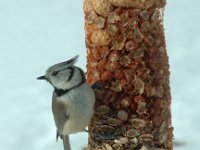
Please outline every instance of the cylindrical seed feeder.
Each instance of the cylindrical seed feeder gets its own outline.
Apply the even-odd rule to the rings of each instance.
[[[89,131],[110,138],[100,138],[90,133],[89,140],[89,150],[98,149],[113,150],[117,149],[124,150],[132,149],[151,150],[173,150],[172,138],[171,111],[170,107],[171,103],[169,80],[169,66],[163,26],[163,13],[166,2],[165,0],[84,0],[85,25],[87,56],[87,79],[88,83],[92,84],[98,81],[102,82],[103,86],[95,89],[96,98],[95,113],[93,118],[89,127]]]

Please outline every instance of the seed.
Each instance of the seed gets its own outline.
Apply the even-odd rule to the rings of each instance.
[[[137,26],[137,21],[134,19],[130,19],[128,22],[128,27],[130,30],[134,30]]]
[[[143,145],[139,150],[150,150],[148,147]]]
[[[122,123],[122,121],[118,119],[114,118],[110,118],[108,120],[108,124],[111,126],[115,126],[113,127],[117,126],[120,126]]]
[[[158,25],[157,25],[153,23],[151,23],[151,26],[149,31],[152,33],[156,34],[159,33],[160,30]]]
[[[118,112],[117,116],[120,120],[125,121],[128,119],[128,115],[126,111],[122,110]]]
[[[98,80],[100,78],[100,74],[97,70],[93,70],[92,75],[94,78]]]
[[[130,142],[136,144],[138,143],[138,139],[135,137],[131,139],[130,138]]]
[[[161,108],[163,109],[168,107],[168,105],[167,101],[166,101],[162,99],[161,100]]]
[[[114,127],[107,125],[103,125],[102,124],[101,129],[103,132],[104,133],[113,133],[114,129]]]
[[[113,150],[113,149],[109,144],[105,143],[102,144],[103,150]]]
[[[156,47],[159,47],[161,45],[161,41],[157,39],[154,39],[154,43]]]
[[[108,114],[110,109],[109,108],[109,107],[105,105],[102,105],[98,107],[97,110],[98,111],[103,115]]]
[[[105,59],[101,59],[97,65],[97,69],[101,72],[103,72],[105,70],[105,66],[107,62],[107,60]]]
[[[118,36],[114,38],[113,43],[113,49],[120,50],[122,50],[124,48],[125,42],[125,38],[122,37],[122,36]]]
[[[128,138],[124,137],[122,138],[116,139],[115,138],[114,143],[119,144],[123,145],[121,144],[127,144],[128,142]]]
[[[166,0],[159,0],[154,2],[154,7],[159,8],[163,8],[166,4]]]
[[[142,1],[138,1],[141,8],[143,8],[147,9],[153,6],[155,0],[140,0]]]
[[[140,30],[146,32],[151,30],[151,25],[149,21],[144,21],[141,25],[140,29],[142,29]]]
[[[106,58],[108,56],[109,52],[109,47],[107,46],[103,46],[102,48],[101,46],[100,53],[101,58]],[[105,66],[104,64],[103,66]]]
[[[137,43],[139,43],[143,41],[144,37],[142,33],[137,29],[135,29],[133,35],[134,41]]]
[[[123,37],[129,39],[133,39],[133,31],[127,28],[128,27],[124,27],[122,28],[121,29],[121,33]]]
[[[140,17],[144,20],[149,20],[149,14],[147,10],[143,10],[140,14]]]
[[[116,80],[116,81],[111,82],[111,90],[115,92],[118,92],[122,91],[122,87],[119,81],[120,80]]]
[[[92,33],[91,38],[92,43],[96,45],[97,46],[104,46],[109,44],[110,42],[110,37],[108,33],[104,30],[96,30]]]
[[[126,108],[130,106],[131,103],[129,98],[127,97],[123,99],[122,99],[121,103],[122,107]]]
[[[142,48],[138,48],[140,49],[135,50],[130,53],[131,57],[135,59],[140,58],[144,56],[144,49]]]
[[[95,97],[99,100],[103,99],[104,98],[104,94],[103,90],[97,89],[94,90],[95,94]]]
[[[118,51],[112,51],[112,53],[110,55],[109,60],[112,62],[118,61],[120,59],[120,55]]]
[[[112,9],[112,7],[111,3],[107,0],[91,0],[91,5],[92,3],[93,8],[96,12],[97,13],[101,16],[105,17],[109,16],[110,13]]]
[[[125,48],[129,51],[133,50],[135,47],[135,45],[133,41],[131,40],[127,42],[126,43]]]
[[[101,17],[97,17],[95,20],[96,25],[97,23],[98,28],[102,29],[103,27],[104,29],[105,23],[105,18]]]
[[[161,98],[164,96],[164,90],[163,86],[160,86],[156,88],[156,92],[155,96]]]
[[[125,12],[122,13],[120,17],[120,22],[119,22],[122,27],[124,27],[128,25],[128,20],[129,16],[128,18],[129,14],[126,10]]]
[[[166,121],[163,121],[162,125],[160,127],[159,132],[159,136],[158,140],[159,138],[158,142],[161,144],[166,142],[167,138],[167,137],[166,133],[165,133],[167,129],[166,128]]]
[[[124,150],[122,145],[120,144],[114,144],[111,146],[115,149],[113,150]]]
[[[145,85],[143,81],[139,78],[137,78],[134,84],[134,86],[138,93],[141,94],[144,92],[144,85]]]
[[[129,150],[133,150],[137,149],[138,145],[138,143],[136,144],[132,143],[128,146],[130,147]]]
[[[154,38],[149,34],[148,34],[145,39],[145,41],[149,46],[153,46],[154,42]]]
[[[134,118],[129,121],[132,123],[133,127],[137,129],[142,128],[146,126],[146,122],[143,120],[138,118]]]
[[[106,66],[104,66],[108,71],[113,72],[114,72],[119,69],[120,65],[119,62],[107,62]]]
[[[91,48],[90,51],[91,54],[90,57],[91,60],[95,62],[91,62],[96,65],[95,68],[97,65],[97,61],[100,60],[100,56],[99,51],[95,50],[97,49]]]
[[[107,19],[108,22],[111,23],[115,23],[120,20],[120,18],[115,12],[111,12]]]
[[[91,61],[90,65],[89,63],[89,68],[91,68],[95,69],[96,68],[98,64],[95,62]]]
[[[115,99],[114,94],[115,93],[110,90],[107,90],[103,100],[104,100],[104,102],[108,104],[108,103],[112,103]]]
[[[124,75],[126,80],[132,84],[132,83],[135,79],[135,73],[130,69],[131,70],[126,69],[128,70],[124,70]]]
[[[166,133],[161,133],[159,136],[159,140],[157,141],[161,144],[166,143],[167,139],[167,134]]]
[[[135,129],[131,129],[127,131],[127,137],[135,137],[139,135],[140,135],[140,131],[139,131]]]
[[[93,9],[91,1],[94,1],[92,0],[84,0],[83,7],[85,13],[92,11]]]
[[[146,108],[146,103],[141,101],[138,102],[137,113],[141,115],[146,113],[147,109]]]
[[[121,57],[120,60],[120,64],[124,67],[128,67],[130,65],[131,61],[131,59],[127,56],[125,55]]]
[[[155,23],[159,23],[160,21],[160,15],[161,17],[160,12],[161,11],[157,10],[155,11],[154,11],[153,15],[151,17],[151,21]]]
[[[160,47],[159,48],[159,52],[161,53],[165,53],[166,51],[166,49],[162,46]]]
[[[95,19],[98,18],[97,14],[93,11],[92,11],[86,16],[86,20],[88,24],[90,24],[94,23]]]
[[[140,135],[138,139],[140,142],[149,142],[153,140],[153,135],[149,134],[142,134],[144,135]]]
[[[119,30],[117,26],[115,25],[109,25],[107,30],[110,36],[115,36]]]

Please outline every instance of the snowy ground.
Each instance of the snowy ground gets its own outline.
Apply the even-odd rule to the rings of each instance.
[[[0,103],[0,150],[42,150],[47,149],[49,150],[62,149],[61,142],[56,143],[55,138],[55,128],[51,111],[51,102],[52,88],[45,82],[36,81],[36,77],[43,75],[46,68],[53,64],[67,59],[77,54],[81,54],[78,64],[80,67],[85,68],[85,61],[86,52],[84,44],[82,1],[52,0],[0,0],[0,92],[1,96]],[[200,57],[198,52],[200,47],[199,23],[200,13],[199,8],[200,2],[196,0],[191,1],[181,0],[172,1],[168,0],[168,4],[165,13],[165,21],[166,35],[171,68],[171,86],[173,102],[172,104],[174,133],[176,141],[182,143],[180,147],[175,147],[175,150],[196,150],[200,149],[200,142],[199,138],[200,128],[200,102],[199,98],[200,72],[198,65],[200,65]],[[80,150],[87,142],[87,134],[83,133],[71,136],[71,141],[73,150]]]

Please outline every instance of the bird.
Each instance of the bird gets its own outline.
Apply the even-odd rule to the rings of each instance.
[[[60,136],[63,141],[64,150],[71,150],[70,142],[69,139],[69,135],[72,134],[84,131],[86,127],[91,120],[94,112],[95,96],[94,92],[91,86],[87,83],[84,71],[80,68],[75,65],[78,59],[78,54],[72,58],[64,62],[53,65],[47,69],[45,75],[36,78],[40,80],[45,80],[49,82],[54,88],[52,100],[52,110],[57,131],[57,141]]]

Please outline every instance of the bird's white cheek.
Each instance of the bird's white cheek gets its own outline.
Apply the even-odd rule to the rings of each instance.
[[[59,82],[58,88],[61,89],[65,89],[66,87],[66,82],[62,80],[62,82]]]
[[[59,81],[54,81],[53,79],[52,84],[52,85],[58,89],[65,89],[66,82],[65,84],[65,82],[61,80],[61,82]]]

